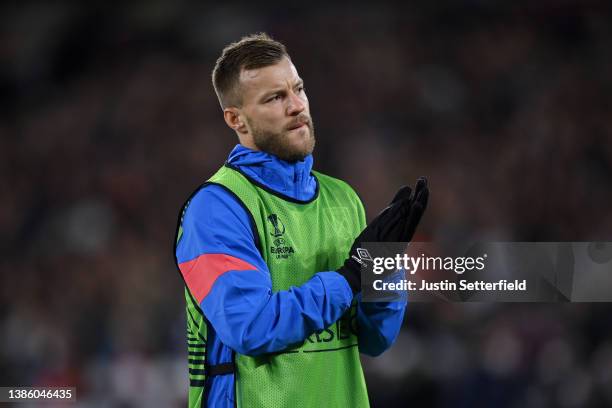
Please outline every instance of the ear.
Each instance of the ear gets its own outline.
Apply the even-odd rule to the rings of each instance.
[[[224,119],[227,125],[234,130],[240,134],[244,134],[248,133],[246,125],[242,115],[239,110],[235,107],[228,107],[223,110]]]

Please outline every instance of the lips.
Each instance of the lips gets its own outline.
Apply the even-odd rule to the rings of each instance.
[[[294,124],[289,127],[288,126],[288,130],[293,130],[298,129],[307,124],[307,122],[299,122]]]

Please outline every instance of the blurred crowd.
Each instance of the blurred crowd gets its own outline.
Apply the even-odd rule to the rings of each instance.
[[[398,187],[426,174],[432,187],[430,205],[418,234],[418,240],[579,241],[612,240],[612,12],[603,2],[547,1],[528,6],[472,0],[421,4],[288,7],[285,3],[257,6],[156,1],[109,7],[103,3],[50,2],[0,6],[0,385],[76,385],[78,406],[185,406],[187,370],[182,282],[174,264],[173,243],[178,213],[185,199],[220,166],[238,139],[223,122],[209,74],[223,46],[251,32],[265,31],[285,43],[305,83],[316,130],[315,169],[349,181],[363,198],[370,218],[383,208]],[[394,348],[377,359],[363,358],[373,406],[502,407],[595,407],[612,405],[612,347],[610,307],[604,304],[412,304],[408,306],[404,327]]]

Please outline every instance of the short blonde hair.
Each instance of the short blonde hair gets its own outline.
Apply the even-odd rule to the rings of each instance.
[[[283,44],[273,39],[266,33],[259,33],[246,36],[241,39],[226,46],[223,50],[221,55],[217,60],[214,68],[212,72],[212,80],[214,88],[222,108],[230,106],[234,106],[241,107],[242,101],[239,85],[240,71],[260,68],[276,64],[284,57],[289,58],[286,48]]]

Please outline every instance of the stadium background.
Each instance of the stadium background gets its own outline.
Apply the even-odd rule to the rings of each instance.
[[[433,198],[419,233],[419,240],[484,240],[549,241],[610,240],[612,229],[612,23],[612,14],[604,2],[548,1],[522,6],[509,1],[428,2],[420,5],[322,5],[310,3],[294,8],[280,2],[249,6],[155,1],[110,7],[100,3],[43,2],[0,6],[0,343],[0,385],[76,385],[80,406],[183,406],[187,393],[182,283],[172,261],[172,243],[178,209],[190,192],[220,166],[237,139],[224,124],[210,82],[210,71],[223,45],[253,31],[266,31],[285,43],[306,83],[317,134],[315,168],[351,182],[364,200],[370,218],[385,205],[398,186],[428,175]],[[610,306],[603,304],[410,304],[402,333],[394,347],[380,358],[363,360],[373,406],[498,407],[596,407],[612,405],[612,352]]]

